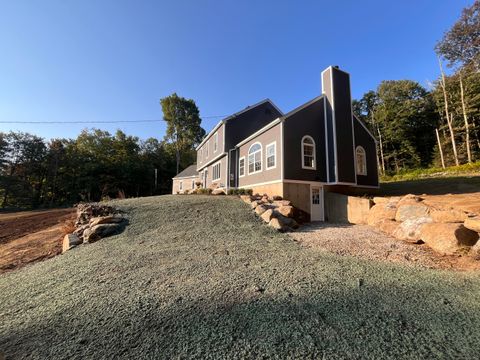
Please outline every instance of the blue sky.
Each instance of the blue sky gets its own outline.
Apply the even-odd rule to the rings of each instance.
[[[195,100],[202,116],[228,115],[265,98],[270,98],[285,112],[320,94],[320,72],[329,65],[338,65],[351,74],[353,98],[357,98],[385,79],[413,79],[425,86],[438,75],[438,67],[433,49],[436,42],[458,17],[463,7],[471,4],[473,0],[329,1],[195,1],[106,1],[83,0],[79,1],[23,1],[0,0],[0,121],[124,121],[162,118],[158,99],[174,92]],[[84,128],[93,126],[113,132],[118,128],[133,136],[163,138],[165,127],[163,122],[150,123],[25,125],[0,123],[0,131],[18,130],[31,132],[46,138],[74,137]],[[202,125],[208,132],[219,118],[205,118]]]

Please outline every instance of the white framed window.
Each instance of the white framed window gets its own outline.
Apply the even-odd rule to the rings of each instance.
[[[302,138],[301,144],[302,150],[302,168],[305,169],[310,169],[315,170],[316,168],[316,155],[315,157],[316,152],[315,143],[312,137],[307,135]]]
[[[356,149],[356,171],[357,175],[367,175],[367,174],[366,153],[364,148],[361,146],[357,146]]]
[[[210,157],[209,156],[209,141],[207,141],[205,145],[206,147],[205,152],[206,150],[206,158]]]
[[[248,174],[254,174],[261,171],[262,169],[262,148],[261,144],[257,142],[251,145],[248,152]]]
[[[183,181],[180,181],[179,184],[179,190],[182,191],[183,189]]]
[[[216,152],[218,147],[218,132],[216,132],[214,136],[214,152]]]
[[[266,170],[272,169],[276,167],[276,142],[275,142],[268,144],[266,147]]]
[[[220,180],[221,176],[221,162],[218,162],[212,166],[212,181],[215,181]]]
[[[245,176],[245,157],[241,157],[239,160],[239,177],[241,177]]]

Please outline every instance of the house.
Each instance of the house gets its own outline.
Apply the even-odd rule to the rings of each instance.
[[[350,83],[350,77],[347,72],[331,66],[321,73],[322,83],[322,94],[284,115],[269,99],[248,107],[220,121],[197,147],[197,160],[195,172],[190,167],[173,178],[173,192],[182,191],[186,180],[193,179],[201,182],[203,187],[220,188],[226,190],[234,188],[250,188],[256,193],[282,196],[292,201],[295,206],[309,213],[312,221],[325,220],[324,193],[328,191],[350,193],[377,188],[379,184],[376,151],[376,140],[364,124],[352,113]]]

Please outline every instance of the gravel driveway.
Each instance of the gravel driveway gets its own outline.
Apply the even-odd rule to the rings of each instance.
[[[264,358],[371,359],[478,358],[480,346],[480,277],[478,273],[435,270],[356,258],[308,248],[267,226],[237,197],[192,196],[166,196],[123,200],[115,203],[127,212],[131,224],[121,234],[70,250],[65,254],[0,276],[0,350],[9,359],[171,359],[200,358],[213,359]]]

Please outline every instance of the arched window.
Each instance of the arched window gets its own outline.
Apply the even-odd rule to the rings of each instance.
[[[261,171],[262,167],[262,147],[260,143],[255,143],[250,146],[248,153],[248,172],[249,174],[253,174]]]
[[[307,169],[316,169],[316,155],[315,143],[312,137],[307,135],[302,138],[302,168]]]
[[[364,148],[361,146],[357,146],[356,149],[356,171],[357,175],[367,175],[367,174],[366,153]]]

